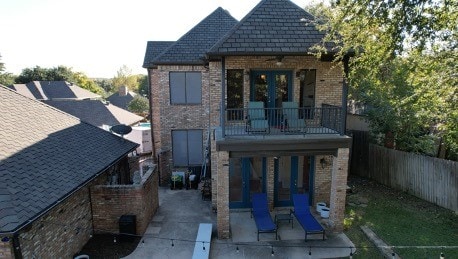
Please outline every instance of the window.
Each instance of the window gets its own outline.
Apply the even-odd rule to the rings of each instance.
[[[200,72],[170,72],[169,76],[170,84],[170,98],[171,104],[201,104],[202,96],[202,80]]]
[[[228,120],[241,120],[243,117],[243,70],[239,69],[234,69],[232,70],[227,70],[227,100],[228,116]]]
[[[186,166],[201,165],[203,161],[203,130],[172,130],[172,150],[173,160],[174,166]]]

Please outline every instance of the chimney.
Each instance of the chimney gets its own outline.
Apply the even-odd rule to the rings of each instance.
[[[124,85],[125,86],[120,86],[119,89],[119,96],[126,96],[128,93],[128,87]]]

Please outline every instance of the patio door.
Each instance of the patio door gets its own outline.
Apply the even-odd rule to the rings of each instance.
[[[292,194],[301,194],[308,193],[310,198],[313,193],[313,171],[314,157],[310,156],[285,156],[274,160],[274,167],[275,179],[274,194],[275,198],[274,200],[275,206],[292,206]]]
[[[248,158],[231,158],[229,168],[229,202],[230,208],[247,208],[251,207],[251,197],[253,193],[265,192],[265,174],[266,162],[265,158],[259,157],[252,157]]]
[[[288,101],[292,99],[292,71],[253,71],[251,77],[251,82],[250,101],[262,101],[265,108],[282,108],[282,101]],[[281,117],[280,113],[280,109],[271,109],[268,113],[268,117],[270,125],[279,125]]]

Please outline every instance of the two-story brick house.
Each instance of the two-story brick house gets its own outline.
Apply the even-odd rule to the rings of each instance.
[[[292,193],[308,193],[313,204],[320,201],[328,202],[330,208],[329,229],[340,232],[343,227],[348,160],[351,139],[344,135],[346,94],[343,67],[341,63],[332,62],[332,44],[325,44],[329,51],[319,58],[312,54],[312,47],[322,41],[324,34],[316,29],[313,24],[314,17],[288,0],[263,0],[239,22],[223,9],[219,8],[175,42],[154,41],[148,43],[144,64],[147,69],[151,88],[153,128],[156,152],[159,156],[162,177],[166,182],[169,170],[203,164],[206,148],[210,151],[212,190],[212,202],[217,211],[218,238],[230,237],[230,208],[250,208],[251,193],[267,192],[270,207],[291,206]]]

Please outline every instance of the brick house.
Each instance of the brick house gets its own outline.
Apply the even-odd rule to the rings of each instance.
[[[132,177],[139,169],[138,158],[131,155],[138,145],[117,136],[36,100],[31,99],[0,85],[0,111],[0,180],[0,258],[72,258],[84,245],[93,233],[120,233],[118,221],[122,215],[136,215],[136,233],[143,234],[158,205],[157,189],[158,179],[153,167],[148,168],[141,177]]]
[[[332,44],[326,44],[329,50],[319,58],[311,54],[312,46],[320,43],[324,35],[313,26],[313,16],[288,0],[263,0],[239,22],[220,7],[175,42],[157,41],[148,42],[144,63],[148,71],[151,93],[154,144],[159,158],[159,168],[163,184],[167,182],[170,172],[185,167],[205,164],[209,160],[212,185],[212,204],[217,212],[218,238],[230,238],[230,210],[234,208],[249,208],[251,194],[257,192],[267,192],[270,208],[291,206],[293,193],[308,193],[312,204],[323,201],[329,204],[330,212],[327,229],[338,232],[343,230],[349,151],[352,139],[344,134],[346,107],[346,86],[343,70],[345,64],[332,62]],[[210,159],[205,158],[205,149],[210,151]]]

